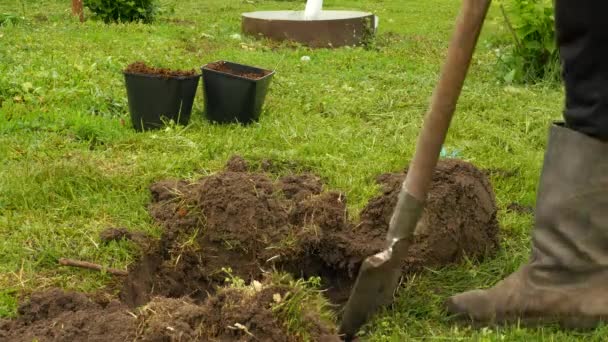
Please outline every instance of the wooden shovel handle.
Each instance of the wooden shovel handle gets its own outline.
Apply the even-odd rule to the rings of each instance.
[[[491,0],[463,0],[462,7],[456,22],[456,27],[448,48],[447,57],[443,66],[440,78],[433,95],[429,110],[426,114],[421,132],[418,138],[416,150],[404,184],[405,190],[419,201],[425,201],[429,190],[434,170],[437,164],[443,144],[445,140],[472,58]]]

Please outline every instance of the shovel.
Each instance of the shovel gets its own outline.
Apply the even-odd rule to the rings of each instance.
[[[419,137],[414,157],[398,197],[398,201],[391,219],[386,239],[386,245],[384,250],[364,260],[360,268],[359,273],[344,312],[339,333],[347,340],[351,340],[369,317],[380,307],[391,303],[400,279],[402,263],[406,256],[419,220],[422,214],[436,165],[472,58],[491,0],[463,0],[453,36],[449,45],[446,59]]]

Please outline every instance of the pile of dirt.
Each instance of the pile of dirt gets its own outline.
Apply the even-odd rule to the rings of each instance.
[[[131,311],[126,305],[114,300],[94,300],[80,293],[66,292],[57,289],[34,294],[29,301],[20,307],[18,319],[0,321],[0,340],[16,342],[25,341],[145,341],[149,342],[164,341],[303,341],[302,331],[289,330],[285,317],[274,313],[294,298],[302,298],[296,294],[303,289],[285,284],[266,282],[253,286],[236,288],[232,287],[223,288],[200,305],[194,303],[188,298],[173,299],[165,298],[155,298],[145,306]],[[300,325],[307,328],[308,339],[316,341],[339,341],[334,323],[320,319],[311,302],[301,302],[302,306],[312,307],[307,311],[302,311]]]
[[[210,63],[205,66],[209,69],[229,74],[246,78],[256,80],[260,79],[270,74],[272,71],[264,70],[260,69],[259,71],[253,71],[249,68],[248,71],[240,70],[232,67],[225,62],[220,61],[218,62]]]
[[[132,337],[131,333],[135,327],[134,317],[128,314],[123,304],[117,301],[107,302],[97,302],[80,293],[66,292],[56,289],[45,292],[33,293],[28,302],[20,306],[18,310],[19,317],[15,320],[0,320],[0,340],[16,342],[45,341],[125,341]]]
[[[359,223],[351,222],[347,216],[345,195],[338,192],[322,192],[323,184],[319,178],[311,174],[289,175],[273,180],[268,174],[249,172],[247,163],[240,158],[232,158],[224,171],[192,183],[176,180],[158,182],[151,187],[153,199],[150,209],[151,215],[165,227],[161,239],[143,258],[141,262],[132,266],[121,293],[123,301],[132,306],[144,305],[154,296],[177,298],[185,296],[201,301],[230,275],[249,281],[260,278],[265,271],[276,269],[292,273],[296,277],[321,276],[327,289],[327,296],[335,303],[342,303],[346,300],[363,258],[381,251],[388,226],[405,173],[379,176],[384,191],[364,209]],[[417,271],[424,267],[439,267],[461,260],[463,256],[478,260],[498,247],[496,209],[493,191],[487,178],[471,164],[455,160],[445,160],[438,165],[427,205],[408,257],[403,263],[404,272]]]
[[[199,182],[191,184],[181,181],[164,181],[154,184],[151,188],[153,202],[150,208],[151,215],[164,226],[164,231],[160,240],[144,257],[140,263],[131,268],[122,295],[124,301],[134,306],[145,304],[151,296],[181,297],[186,296],[203,300],[215,285],[222,285],[228,273],[246,280],[259,279],[264,270],[271,270],[275,265],[298,264],[302,256],[306,254],[306,246],[300,242],[309,240],[315,229],[305,229],[302,217],[297,217],[294,198],[304,198],[308,195],[320,195],[321,185],[317,177],[307,174],[293,181],[292,176],[282,178],[275,184],[267,175],[227,170],[219,174],[205,178]],[[335,205],[341,206],[342,216],[346,213],[344,204],[336,201]]]
[[[148,66],[145,62],[139,61],[131,64],[126,67],[123,71],[124,73],[133,74],[139,74],[160,76],[165,78],[180,77],[188,77],[197,76],[198,74],[195,69],[189,70],[174,70],[166,68],[161,68]]]
[[[439,163],[434,174],[433,181],[424,213],[415,232],[415,238],[403,267],[405,272],[418,271],[425,267],[440,267],[460,260],[465,256],[477,258],[490,254],[499,247],[498,235],[497,208],[492,187],[486,176],[471,164],[456,160],[446,160]],[[379,242],[388,228],[393,209],[396,204],[401,185],[405,179],[406,173],[399,174],[385,174],[378,177],[378,181],[383,187],[383,194],[371,201],[361,214],[362,221],[355,230],[355,235],[367,237],[367,241]],[[363,245],[366,249],[362,254],[368,254],[378,250],[379,246],[372,244]]]

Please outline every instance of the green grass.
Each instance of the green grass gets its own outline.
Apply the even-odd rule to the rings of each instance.
[[[123,269],[137,257],[137,250],[129,243],[98,244],[98,232],[113,225],[158,234],[160,230],[145,211],[149,198],[148,186],[154,181],[169,177],[194,179],[219,170],[230,156],[237,153],[255,162],[267,157],[279,161],[290,161],[313,170],[327,181],[327,188],[344,190],[354,216],[378,190],[373,180],[378,174],[402,169],[411,158],[417,133],[438,75],[459,2],[442,0],[326,0],[327,8],[357,8],[375,12],[381,18],[379,35],[373,48],[317,50],[230,37],[240,30],[239,13],[262,9],[302,9],[302,1],[275,1],[205,0],[163,1],[165,11],[154,25],[131,24],[107,25],[92,21],[80,24],[69,16],[69,2],[56,0],[0,0],[0,12],[17,19],[3,22],[0,31],[0,316],[14,315],[18,296],[50,286],[89,291],[103,288],[111,279],[103,274],[57,267],[58,257],[73,257]],[[550,328],[529,330],[516,327],[481,331],[451,325],[442,310],[441,301],[458,291],[491,285],[518,267],[528,257],[531,217],[504,211],[511,201],[533,206],[549,122],[561,116],[563,90],[555,86],[506,87],[496,81],[494,51],[487,42],[498,32],[494,6],[482,36],[446,145],[479,167],[516,171],[515,177],[492,177],[499,205],[503,247],[496,258],[480,263],[468,263],[422,273],[407,283],[395,305],[381,314],[365,327],[370,341],[437,340],[573,340],[579,338],[601,340],[607,331],[603,328],[586,335]],[[137,134],[130,128],[126,96],[120,69],[137,59],[168,67],[192,68],[220,58],[270,68],[278,66],[260,123],[249,127],[212,125],[202,119],[203,97],[199,88],[190,126]],[[299,61],[304,54],[311,57],[309,64]]]

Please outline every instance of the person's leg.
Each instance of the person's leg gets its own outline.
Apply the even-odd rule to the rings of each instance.
[[[557,0],[555,8],[557,39],[563,68],[562,73],[565,85],[566,95],[564,117],[568,127],[604,141],[608,140],[608,22],[605,18],[605,13],[608,13],[608,1],[602,0],[590,0],[583,2],[572,0]]]
[[[566,91],[565,125],[552,125],[538,193],[531,261],[490,289],[471,291],[451,297],[446,303],[448,311],[457,316],[487,323],[499,323],[519,320],[532,323],[557,321],[573,327],[589,327],[608,317],[608,74],[608,20],[604,26],[600,15],[608,10],[608,0],[587,1],[583,3],[572,0],[556,0],[556,10],[558,41],[563,62]]]

